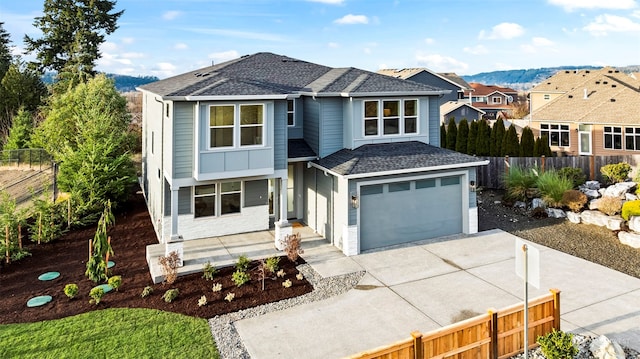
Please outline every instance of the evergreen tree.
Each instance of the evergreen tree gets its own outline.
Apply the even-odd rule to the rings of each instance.
[[[503,150],[505,156],[512,156],[517,157],[520,153],[520,146],[517,132],[514,125],[512,124],[507,131],[504,138],[503,142],[504,148],[504,152]]]
[[[486,120],[479,120],[478,123],[478,127],[476,143],[476,154],[479,156],[490,156],[490,132],[491,130]]]
[[[33,120],[30,113],[21,108],[13,119],[12,124],[7,141],[4,147],[5,150],[14,150],[28,148],[31,135],[33,131]]]
[[[492,144],[491,152],[491,156],[498,157],[503,155],[503,143],[504,137],[506,132],[503,119],[499,118],[493,125],[491,134],[492,138],[491,146]]]
[[[95,75],[95,63],[100,56],[99,46],[105,41],[105,36],[114,32],[117,28],[117,21],[124,11],[113,12],[116,0],[44,0],[43,16],[35,18],[33,25],[42,32],[42,37],[38,39],[26,36],[24,40],[27,52],[31,53],[35,52],[36,60],[31,65],[40,71],[47,69],[55,71],[60,75],[67,74],[67,79],[73,83],[78,80],[82,82]]]
[[[552,157],[552,152],[549,145],[549,141],[547,136],[542,136],[540,142],[539,153],[540,151],[540,156],[544,155],[547,157]]]
[[[440,127],[440,147],[442,148],[446,148],[446,138],[447,136],[446,131],[446,127],[444,123],[442,123]]]
[[[447,127],[446,142],[446,148],[451,150],[455,150],[456,146],[457,132],[457,127],[455,121],[455,120],[452,116],[449,120]]]
[[[532,157],[534,153],[534,148],[535,142],[533,132],[529,126],[526,126],[523,130],[520,141],[520,152],[519,157]]]
[[[462,153],[467,153],[467,149],[469,133],[469,127],[467,119],[463,118],[458,125],[458,129],[456,142],[456,146],[455,151]]]
[[[535,140],[533,148],[533,156],[536,157],[540,157],[541,155],[540,151],[541,141],[540,137],[537,137]]]
[[[4,22],[0,22],[0,80],[1,80],[11,64],[12,60],[12,56],[10,43],[11,43],[9,34],[3,27]]]
[[[469,130],[467,145],[467,154],[471,155],[475,155],[477,154],[476,147],[477,142],[478,126],[478,121],[475,120],[470,123]]]

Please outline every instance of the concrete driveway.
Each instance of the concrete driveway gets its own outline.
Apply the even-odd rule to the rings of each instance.
[[[452,323],[470,313],[481,314],[491,307],[499,309],[523,301],[524,283],[515,273],[515,236],[500,230],[494,230],[459,239],[451,238],[426,241],[411,245],[347,257],[328,244],[305,249],[305,259],[317,272],[326,277],[362,270],[367,271],[356,289],[332,298],[236,322],[235,326],[252,358],[339,358],[408,338],[411,332],[417,330],[424,333]],[[604,334],[624,345],[640,350],[640,279],[635,278],[584,260],[536,244],[528,243],[540,251],[540,290],[529,286],[529,297],[533,298],[547,293],[550,288],[561,289],[561,330],[594,335]]]

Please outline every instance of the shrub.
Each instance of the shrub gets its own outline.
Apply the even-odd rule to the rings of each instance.
[[[165,279],[165,283],[172,284],[176,281],[178,274],[178,266],[180,259],[178,253],[175,251],[171,251],[168,256],[163,256],[159,257],[159,261]]]
[[[265,264],[265,269],[272,273],[276,273],[278,271],[279,265],[280,257],[271,257],[266,259]]]
[[[297,234],[287,235],[284,241],[285,247],[285,252],[288,258],[293,262],[294,262],[298,259],[299,255],[305,253],[301,248],[301,237],[300,233],[295,233]]]
[[[615,164],[611,164],[601,167],[600,171],[604,178],[606,182],[611,183],[615,183],[624,182],[627,178],[632,169],[628,163],[623,162]]]
[[[537,178],[537,171],[533,169],[526,170],[516,166],[510,168],[509,172],[503,176],[503,180],[506,190],[507,198],[514,200],[519,200],[523,201],[527,199],[527,192],[530,188],[535,187]]]
[[[586,175],[584,173],[581,168],[567,167],[562,167],[558,172],[560,176],[567,178],[572,181],[574,189],[575,188],[585,183],[586,179]]]
[[[65,285],[64,290],[65,295],[70,299],[73,299],[78,293],[78,288],[77,284],[72,283],[70,284]]]
[[[556,331],[555,328],[552,332],[544,336],[539,336],[536,343],[540,344],[541,350],[547,359],[573,359],[578,353],[578,349],[573,342],[573,335],[562,331]]]
[[[203,272],[203,278],[207,280],[213,280],[214,276],[217,271],[216,267],[209,262],[208,262],[204,265]]]
[[[238,287],[242,286],[250,280],[250,276],[247,272],[239,270],[236,270],[232,275],[232,280],[236,285]]]
[[[153,293],[153,287],[149,286],[146,286],[143,290],[141,294],[142,299],[147,297]]]
[[[250,263],[251,262],[247,256],[243,255],[241,255],[238,259],[235,265],[236,270],[240,271],[245,272],[247,271]]]
[[[118,288],[121,286],[122,282],[121,276],[113,276],[109,278],[107,282],[114,290],[118,291]]]
[[[578,212],[584,207],[587,202],[587,196],[583,193],[577,190],[572,189],[564,192],[562,199],[562,203],[569,208],[572,212]]]
[[[179,290],[177,288],[175,289],[170,289],[165,292],[162,297],[162,298],[165,302],[170,303],[177,298],[179,294]]]
[[[214,293],[219,292],[222,290],[222,284],[218,283],[216,283],[212,286],[212,290]]]
[[[613,216],[621,212],[622,205],[622,200],[619,198],[611,196],[603,196],[597,200],[598,210],[610,216]]]
[[[291,287],[292,283],[288,278],[287,280],[285,280],[282,284],[283,287],[287,288]]]
[[[621,210],[621,214],[622,218],[628,221],[629,220],[631,216],[640,216],[640,200],[634,200],[632,201],[628,201],[623,204]]]
[[[229,302],[230,302],[235,298],[235,294],[233,293],[228,293],[225,297],[224,299]]]
[[[572,189],[572,182],[566,178],[561,176],[555,171],[546,171],[538,177],[536,184],[542,196],[542,198],[548,206],[558,208],[562,206],[563,202],[563,196],[566,191]]]
[[[296,276],[297,279],[299,280],[303,280],[304,278],[303,274],[302,273],[298,273]]]
[[[203,295],[203,297],[202,295],[198,301],[198,306],[200,306],[201,307],[206,305],[207,303],[207,299],[205,295]]]
[[[89,295],[91,298],[89,301],[89,303],[97,305],[100,303],[101,299],[104,295],[105,294],[103,288],[99,286],[92,288],[90,292],[89,291]]]

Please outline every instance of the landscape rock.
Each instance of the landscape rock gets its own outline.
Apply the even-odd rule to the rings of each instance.
[[[608,222],[608,216],[602,212],[590,210],[581,212],[581,216],[582,222],[586,224],[590,224],[597,225],[602,227],[607,226]]]
[[[547,208],[546,211],[548,217],[555,218],[565,218],[566,216],[565,212],[561,209],[555,208]]]
[[[583,192],[587,197],[592,199],[601,197],[601,195],[599,191],[597,190],[587,190]]]
[[[525,202],[521,201],[517,201],[514,203],[514,207],[517,208],[525,209],[527,208],[527,204]]]
[[[599,198],[595,198],[595,199],[590,200],[588,204],[588,209],[591,210],[595,210],[599,209]]]
[[[622,199],[626,197],[624,195],[636,186],[636,182],[620,182],[622,183],[617,183],[613,185],[606,188],[602,196],[610,196],[620,198]]]
[[[598,190],[601,188],[600,183],[601,182],[595,181],[586,181],[582,186],[581,184],[580,188],[584,188],[588,190]]]
[[[532,201],[532,209],[539,208],[546,208],[546,205],[544,201],[540,198],[534,198]]]
[[[638,198],[638,196],[634,194],[630,193],[626,193],[625,196],[625,200],[630,201],[639,199]]]
[[[633,231],[636,232],[640,232],[640,216],[631,216],[629,219],[628,224],[629,228]]]
[[[617,343],[610,340],[606,336],[602,335],[591,342],[589,349],[596,359],[625,359],[625,355],[624,351],[621,346]]]
[[[618,231],[622,229],[622,226],[625,221],[619,216],[608,216],[608,220],[607,225],[606,224],[607,229],[614,231]]]
[[[622,231],[618,233],[618,238],[621,243],[630,246],[634,248],[640,248],[640,234]]]
[[[567,211],[566,214],[567,219],[571,222],[577,224],[579,224],[581,221],[581,215],[578,213],[573,212],[571,211]]]

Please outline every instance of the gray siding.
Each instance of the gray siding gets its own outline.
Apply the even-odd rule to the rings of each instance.
[[[173,178],[189,178],[193,176],[193,166],[194,156],[193,151],[194,145],[193,143],[195,134],[194,129],[194,107],[193,103],[174,102],[174,124],[173,128],[174,148],[173,154],[174,158],[173,163]]]
[[[266,180],[247,181],[244,182],[244,206],[248,207],[266,205],[268,204],[268,180],[264,179]]]
[[[192,197],[191,194],[191,187],[181,187],[178,191],[178,213],[179,215],[192,213],[191,208]],[[164,216],[171,216],[171,192],[168,185],[166,185],[164,193],[165,197],[164,206]]]
[[[317,218],[316,231],[326,238],[332,238],[333,216],[332,206],[333,200],[333,187],[334,177],[330,175],[326,176],[324,174],[317,171],[316,174],[316,204],[317,208],[316,212]]]
[[[481,114],[477,111],[470,108],[466,106],[462,106],[447,114],[442,114],[446,124],[452,116],[453,117],[457,125],[463,118],[470,122],[474,120],[477,120],[481,118]]]
[[[321,101],[321,113],[320,127],[321,131],[320,142],[321,140],[319,155],[320,157],[324,157],[342,149],[343,147],[343,111],[342,104],[343,100],[340,98],[323,98]]]
[[[304,112],[303,99],[301,98],[293,99],[294,103],[294,126],[287,126],[288,139],[302,139],[304,135],[303,136],[304,116]]]
[[[445,80],[424,71],[423,71],[409,78],[409,80],[429,85],[440,89],[451,90],[451,93],[443,96],[440,100],[440,105],[448,101],[458,101],[458,93],[459,87]]]
[[[308,145],[313,149],[315,153],[320,153],[320,146],[319,142],[320,132],[320,105],[319,101],[313,99],[305,96],[303,104],[303,110],[305,126],[304,127],[304,138]]]
[[[428,121],[429,134],[429,144],[440,147],[440,109],[437,97],[433,96],[429,97],[428,108],[429,115]]]
[[[277,101],[274,104],[274,169],[286,169],[287,165],[287,100]]]
[[[312,167],[313,168],[304,168],[304,193],[305,211],[303,217],[304,222],[310,227],[315,230],[317,230],[316,221],[316,198],[315,194],[316,188],[316,169]]]

